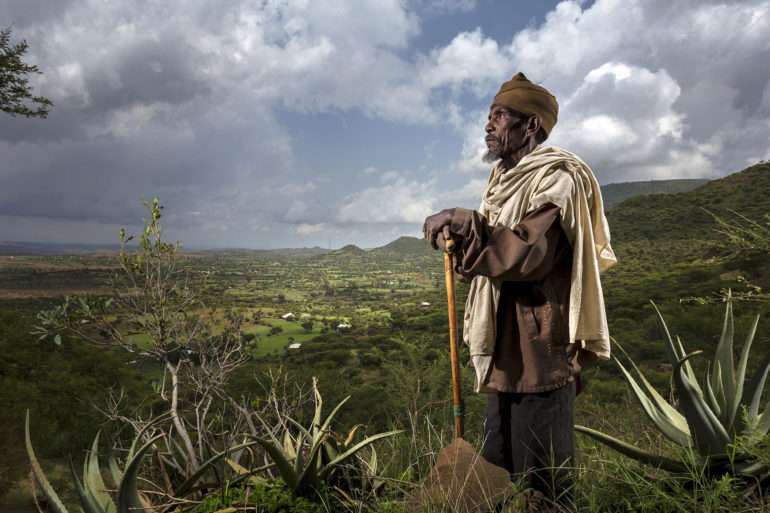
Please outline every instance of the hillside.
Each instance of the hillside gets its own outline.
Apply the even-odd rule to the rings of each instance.
[[[656,239],[702,239],[713,240],[721,237],[714,230],[714,219],[700,207],[706,208],[719,215],[729,215],[728,209],[735,210],[753,220],[761,220],[764,214],[770,212],[770,163],[760,163],[739,172],[711,181],[689,192],[666,194],[646,194],[626,199],[606,213],[611,229],[613,241],[621,242]]]
[[[346,257],[344,256],[353,257],[366,257],[368,254],[367,250],[361,248],[353,244],[349,244],[335,250],[328,252],[325,256],[333,258]]]
[[[374,255],[389,255],[396,254],[400,256],[423,256],[427,254],[432,254],[433,250],[425,239],[408,236],[403,236],[385,245],[371,249],[370,253]]]
[[[670,180],[658,180],[612,183],[601,186],[602,195],[605,211],[610,209],[624,200],[628,198],[645,194],[667,194],[688,192],[708,182],[708,179],[674,179]]]

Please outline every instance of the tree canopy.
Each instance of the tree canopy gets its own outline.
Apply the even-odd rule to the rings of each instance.
[[[28,43],[24,40],[15,44],[11,44],[11,28],[0,30],[0,110],[13,116],[20,115],[27,117],[36,117],[45,118],[53,104],[49,99],[43,96],[34,96],[29,81],[28,75],[32,73],[42,73],[37,66],[25,63],[22,58],[28,49]]]

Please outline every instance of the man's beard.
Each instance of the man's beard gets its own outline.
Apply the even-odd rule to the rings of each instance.
[[[494,151],[488,149],[483,155],[481,160],[485,163],[493,163],[501,158],[498,152]]]
[[[481,160],[485,163],[492,163],[502,158],[502,155],[505,150],[505,143],[497,138],[495,136],[495,144],[493,145],[494,149],[487,147],[487,151],[483,155]]]

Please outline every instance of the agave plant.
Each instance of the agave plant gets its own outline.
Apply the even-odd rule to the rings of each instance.
[[[341,408],[350,398],[349,396],[342,400],[327,417],[322,418],[322,398],[314,378],[313,389],[315,400],[314,416],[311,425],[308,429],[290,417],[285,417],[286,427],[283,432],[283,437],[280,441],[267,424],[260,418],[270,439],[256,437],[256,441],[263,447],[275,464],[281,478],[295,495],[303,495],[311,492],[329,481],[334,471],[366,447],[379,440],[400,434],[401,430],[392,431],[376,434],[354,444],[355,427],[342,445],[335,443],[335,436],[330,427],[332,421]],[[289,428],[289,424],[295,428],[295,435]]]
[[[82,477],[79,477],[74,465],[70,459],[70,469],[80,503],[84,513],[131,513],[138,511],[156,512],[150,503],[137,489],[138,473],[143,456],[154,446],[161,445],[166,435],[162,434],[149,438],[144,444],[139,445],[151,427],[169,418],[170,413],[158,417],[146,425],[135,437],[127,453],[125,467],[121,469],[112,452],[108,453],[107,462],[111,481],[115,484],[117,504],[106,487],[100,468],[99,457],[99,433],[95,436],[91,448],[83,464]],[[29,410],[27,410],[25,425],[25,437],[27,453],[31,463],[35,483],[40,487],[53,509],[57,513],[68,513],[66,508],[51,485],[41,467],[32,446],[29,428]],[[227,449],[212,456],[172,492],[175,497],[183,497],[190,492],[207,471],[229,454],[256,444],[256,442],[247,442]]]
[[[770,467],[743,453],[738,439],[759,440],[770,432],[770,402],[760,414],[761,398],[770,367],[770,354],[766,357],[751,379],[746,384],[746,373],[749,354],[759,320],[759,314],[755,317],[743,347],[736,367],[733,354],[734,328],[731,291],[728,291],[723,328],[713,361],[709,363],[705,378],[701,387],[689,360],[702,352],[698,350],[687,354],[679,337],[674,341],[657,306],[652,302],[665,334],[667,354],[673,366],[672,379],[678,400],[678,408],[667,401],[655,389],[630,357],[626,354],[639,380],[634,377],[619,360],[615,360],[646,414],[663,435],[682,448],[694,449],[699,461],[710,474],[720,475],[727,473],[765,478],[770,472]],[[638,461],[676,472],[686,472],[689,468],[683,461],[651,453],[606,434],[584,426],[576,425],[575,429]],[[623,348],[613,339],[617,347]]]
[[[108,493],[100,471],[97,452],[99,435],[95,437],[91,450],[83,465],[82,479],[78,477],[74,465],[70,461],[70,468],[83,511],[87,513],[127,513],[138,510],[152,511],[150,505],[137,489],[137,480],[140,463],[145,454],[163,435],[152,438],[143,445],[137,448],[138,442],[144,433],[140,433],[135,440],[128,454],[125,467],[121,470],[111,454],[109,458],[109,466],[113,481],[117,484],[118,500],[117,505]],[[35,483],[41,488],[51,507],[56,513],[68,513],[67,509],[51,485],[41,467],[32,446],[29,427],[29,410],[27,410],[25,424],[25,440],[27,453],[30,460]]]
[[[369,449],[368,458],[360,452],[356,454],[353,462],[345,468],[341,465],[331,472],[328,480],[335,484],[339,491],[341,487],[348,491],[355,489],[362,493],[378,494],[383,491],[386,480],[382,477],[386,470],[381,466],[375,449],[373,445]],[[353,427],[346,436],[338,436],[332,432],[325,442],[322,454],[322,464],[330,462],[349,450],[356,444],[356,433],[364,426],[360,424]]]

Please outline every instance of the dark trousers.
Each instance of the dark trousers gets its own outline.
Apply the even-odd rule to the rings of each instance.
[[[488,395],[485,424],[485,439],[482,455],[486,460],[508,470],[514,479],[523,477],[529,487],[544,494],[545,498],[561,505],[570,511],[574,508],[572,488],[573,483],[572,470],[574,466],[574,416],[575,382],[570,383],[552,391],[537,393],[493,393]]]

